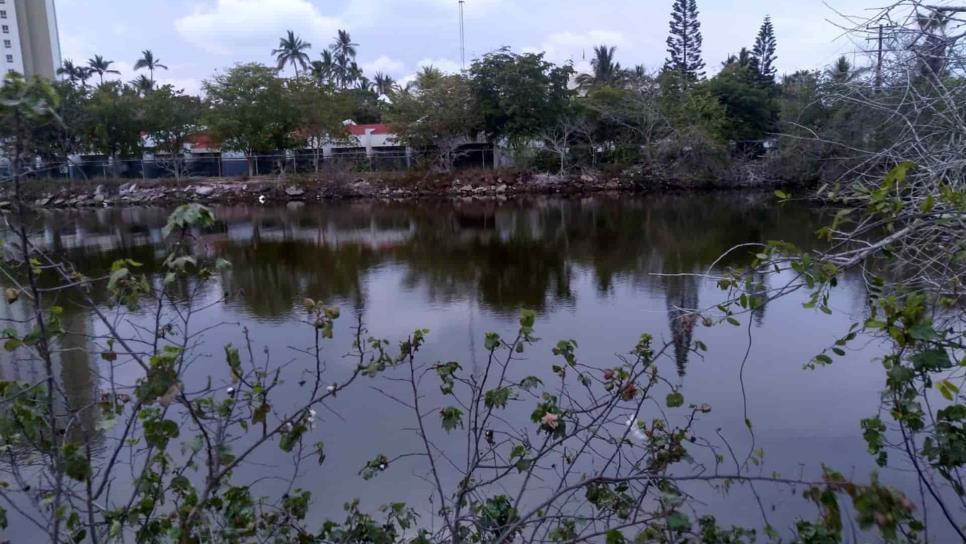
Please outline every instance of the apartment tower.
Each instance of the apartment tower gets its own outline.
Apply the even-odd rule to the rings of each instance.
[[[61,64],[61,56],[54,0],[0,0],[0,73],[4,74],[12,70],[28,77],[38,76],[53,80]]]

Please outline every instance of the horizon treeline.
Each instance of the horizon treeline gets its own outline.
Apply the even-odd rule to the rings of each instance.
[[[876,116],[841,98],[857,86],[883,88],[882,74],[855,69],[844,56],[824,71],[801,70],[779,78],[776,67],[780,40],[768,15],[747,46],[729,55],[717,73],[707,78],[697,0],[675,0],[672,6],[665,63],[657,73],[640,66],[622,67],[615,46],[596,46],[589,73],[577,73],[571,64],[556,65],[537,53],[515,53],[507,47],[481,56],[460,74],[447,74],[432,66],[424,67],[409,84],[401,85],[382,72],[367,76],[355,60],[360,46],[342,29],[315,61],[309,53],[313,45],[289,30],[272,52],[278,64],[242,63],[204,81],[202,98],[156,82],[156,71],[168,69],[151,50],[143,50],[134,68],[148,72],[129,82],[103,79],[116,72],[111,61],[96,54],[85,66],[66,60],[51,91],[60,118],[38,121],[21,134],[25,156],[64,165],[73,154],[100,154],[116,166],[119,160],[143,156],[148,141],[156,156],[171,157],[176,178],[185,170],[180,158],[191,136],[206,132],[222,149],[243,152],[251,164],[255,156],[295,149],[314,149],[317,169],[324,145],[347,139],[344,121],[391,124],[399,145],[425,151],[426,166],[449,170],[465,144],[489,142],[505,148],[519,167],[564,173],[577,169],[626,169],[634,166],[657,175],[712,181],[735,164],[773,156],[768,176],[802,183],[833,177],[848,168],[834,142],[879,141],[888,135]],[[36,84],[10,74],[1,92],[14,97]],[[12,136],[5,123],[0,140]]]

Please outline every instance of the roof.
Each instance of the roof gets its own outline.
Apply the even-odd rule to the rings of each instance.
[[[208,133],[202,132],[191,135],[185,140],[194,147],[204,149],[212,149],[217,147],[213,139]]]
[[[392,132],[388,125],[380,123],[378,124],[351,124],[346,126],[346,128],[351,135],[358,136],[362,136],[367,134],[382,135],[392,134]]]

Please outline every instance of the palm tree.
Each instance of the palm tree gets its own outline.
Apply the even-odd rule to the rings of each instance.
[[[354,79],[357,89],[367,91],[374,91],[374,83],[366,77],[362,75]]]
[[[335,78],[336,72],[336,67],[332,52],[327,49],[321,52],[322,61],[312,61],[310,68],[312,75],[320,85],[331,84]]]
[[[80,81],[82,88],[87,88],[87,82],[93,75],[94,71],[90,67],[86,66],[78,66],[77,69],[78,73],[77,76]]]
[[[106,60],[100,55],[96,55],[88,61],[88,65],[92,73],[95,73],[99,76],[100,84],[103,84],[104,74],[120,74],[120,72],[116,70],[110,69],[110,67],[113,63],[113,61]]]
[[[345,76],[345,86],[358,82],[364,78],[363,71],[359,65],[354,61],[348,66]]]
[[[340,29],[334,41],[330,46],[336,68],[336,75],[342,89],[346,88],[351,80],[349,77],[351,64],[357,53],[358,44],[352,42],[348,32]]]
[[[578,84],[584,87],[600,85],[615,85],[620,83],[624,79],[625,74],[619,63],[614,62],[616,47],[603,45],[594,47],[594,58],[591,62],[593,70],[593,74],[581,74],[577,79]]]
[[[130,84],[141,96],[145,96],[154,90],[154,81],[145,75],[141,74],[135,79],[130,82]]]
[[[390,95],[393,91],[396,85],[396,83],[392,77],[386,74],[380,72],[375,74],[374,79],[374,84],[375,90],[380,96],[385,95]]]
[[[61,67],[57,69],[57,75],[65,76],[70,83],[75,84],[80,81],[82,73],[83,67],[75,66],[71,59],[65,59]]]
[[[296,79],[299,74],[299,67],[306,69],[309,62],[309,56],[305,51],[311,48],[311,44],[304,41],[291,30],[287,30],[287,36],[280,38],[278,49],[273,49],[272,54],[276,56],[278,70],[281,71],[288,64],[292,65],[295,71]]]
[[[134,64],[134,70],[139,70],[143,68],[148,68],[150,75],[150,79],[153,87],[155,69],[168,69],[167,65],[161,64],[160,59],[156,58],[150,49],[142,50],[142,57]]]

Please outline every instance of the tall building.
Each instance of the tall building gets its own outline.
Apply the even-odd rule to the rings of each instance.
[[[4,75],[9,71],[16,71],[28,77],[38,76],[50,79],[55,79],[57,69],[61,67],[61,54],[54,0],[0,0],[0,69]]]

